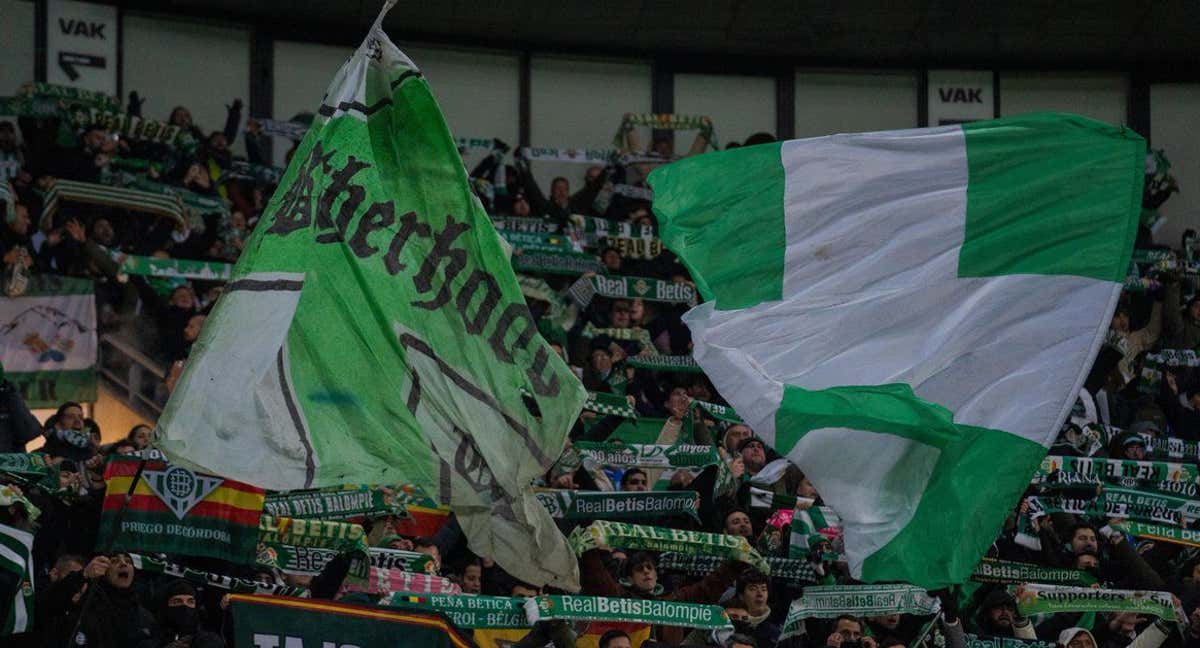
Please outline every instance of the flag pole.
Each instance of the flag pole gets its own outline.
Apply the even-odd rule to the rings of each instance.
[[[112,550],[120,533],[122,523],[136,487],[142,476],[147,460],[144,456],[139,462],[134,476],[125,494],[121,505],[113,521],[113,528],[105,548],[99,555],[108,555]],[[67,638],[67,647],[70,648],[75,645],[75,639],[79,633],[84,619],[93,599],[94,593],[97,588],[93,582],[85,581],[89,586],[81,605],[78,618],[72,631]]]

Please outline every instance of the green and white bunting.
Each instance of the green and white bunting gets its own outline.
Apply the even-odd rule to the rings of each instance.
[[[530,483],[554,464],[587,395],[578,379],[538,332],[511,267],[505,244],[473,192],[456,145],[422,71],[382,31],[384,8],[357,50],[337,73],[209,319],[159,422],[160,446],[174,462],[282,491],[352,484],[413,483],[453,509],[474,553],[491,558],[514,577],[535,584],[578,588],[578,566],[564,538],[532,493]],[[531,391],[536,407],[527,407],[521,390]],[[514,255],[513,264],[539,253]]]
[[[623,519],[660,518],[679,515],[687,515],[698,522],[699,494],[693,491],[596,492],[561,490],[544,490],[536,492],[538,499],[555,519]]]
[[[1009,587],[1016,601],[1018,614],[1024,616],[1065,612],[1132,612],[1153,615],[1168,621],[1180,621],[1186,618],[1181,609],[1179,600],[1169,592],[1099,589],[1087,587],[1073,587],[1050,585],[1024,584]]]
[[[724,609],[719,606],[651,599],[597,597],[593,596],[555,595],[544,595],[525,600],[525,609],[530,621],[534,623],[547,620],[600,621],[619,623],[639,623],[657,626],[670,626],[707,629],[731,629],[732,625]]]
[[[692,333],[693,355],[719,391],[765,442],[794,461],[843,520],[850,575],[864,581],[903,581],[933,588],[964,582],[993,539],[1061,428],[1103,342],[1125,277],[1138,224],[1144,175],[1145,141],[1131,130],[1072,115],[1042,113],[924,129],[839,135],[743,148],[690,157],[656,169],[648,176],[662,242],[687,266],[704,302],[683,316]],[[1078,186],[1102,188],[1080,194]]]
[[[615,547],[628,549],[658,551],[673,551],[690,555],[708,555],[746,563],[769,575],[769,567],[764,559],[749,543],[745,537],[714,533],[629,524],[599,520],[586,527],[577,527],[571,534],[568,540],[575,552],[581,554],[588,550],[603,547]]]
[[[4,369],[6,379],[14,383],[28,406],[32,408],[53,408],[65,401],[92,402],[96,400],[96,370],[98,346],[93,282],[89,280],[40,274],[30,275],[25,292],[21,296],[0,298],[0,364]]]
[[[984,583],[1039,583],[1074,586],[1089,586],[1096,582],[1095,576],[1081,570],[1049,567],[1030,563],[983,558],[977,566],[971,576],[971,580]]]

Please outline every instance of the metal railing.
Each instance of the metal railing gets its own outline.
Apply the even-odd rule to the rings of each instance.
[[[159,363],[136,348],[127,340],[119,338],[110,333],[100,336],[99,373],[132,409],[155,418],[161,414],[165,402],[167,370]]]

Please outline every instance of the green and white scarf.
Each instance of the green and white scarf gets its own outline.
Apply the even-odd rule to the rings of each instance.
[[[564,490],[541,490],[536,492],[537,498],[555,519],[624,519],[659,518],[677,515],[687,515],[698,522],[699,495],[694,491],[595,492]]]
[[[508,629],[532,627],[532,623],[528,620],[524,605],[526,598],[455,594],[438,594],[418,595],[398,592],[392,594],[387,604],[394,607],[409,609],[435,610],[443,614],[457,627],[468,629]]]
[[[599,165],[603,166],[613,159],[617,152],[615,149],[592,148],[562,148],[540,147],[522,147],[519,151],[521,156],[530,161],[551,161]]]
[[[584,410],[592,411],[605,415],[613,415],[636,420],[638,416],[636,409],[622,396],[600,392],[588,392],[588,398],[583,407]]]
[[[121,106],[119,98],[100,92],[77,87],[40,82],[23,84],[19,90],[21,96],[51,98],[56,99],[63,105],[74,105],[89,106],[109,110],[120,110]]]
[[[504,217],[495,217],[491,219],[494,227],[499,231],[554,234],[558,232],[559,226],[552,221],[540,218],[526,217],[506,216]]]
[[[302,140],[311,125],[298,122],[277,120],[266,118],[255,118],[262,129],[263,134],[274,137],[279,137],[298,142]]]
[[[1159,390],[1165,368],[1170,367],[1187,367],[1192,368],[1200,366],[1200,358],[1193,349],[1164,349],[1157,353],[1147,354],[1144,358],[1139,389],[1144,394],[1156,395]]]
[[[582,307],[586,307],[596,295],[612,299],[628,299],[639,298],[649,301],[673,303],[696,304],[696,290],[691,284],[670,282],[664,280],[638,277],[594,275],[580,278],[569,289],[570,294]]]
[[[654,348],[650,335],[648,331],[640,327],[624,328],[602,328],[596,327],[589,322],[580,333],[584,338],[592,338],[600,336],[606,336],[616,340],[637,342],[646,348]]]
[[[575,450],[582,456],[602,465],[617,467],[665,468],[696,467],[703,467],[721,462],[715,447],[710,445],[688,444],[661,445],[651,444],[632,444],[582,441],[574,443]]]
[[[812,618],[833,618],[845,614],[861,617],[893,614],[930,615],[940,612],[940,602],[921,589],[911,585],[896,584],[892,585],[861,585],[815,586],[804,587],[802,596],[791,603],[780,637],[782,639],[799,634],[803,619]]]
[[[652,354],[644,355],[629,356],[624,363],[636,368],[653,371],[677,372],[686,373],[702,373],[703,369],[697,364],[692,355],[673,355]]]
[[[624,124],[635,126],[647,126],[655,129],[670,130],[686,130],[705,129],[709,127],[705,117],[698,115],[689,115],[665,113],[635,113],[623,120]]]
[[[197,585],[215,587],[235,593],[258,594],[299,597],[306,597],[310,594],[306,588],[260,583],[255,581],[206,572],[164,561],[148,556],[129,554],[135,569],[143,572],[181,578]]]
[[[613,194],[627,197],[639,200],[649,201],[653,201],[653,190],[649,188],[626,184],[619,183],[613,185]]]
[[[571,214],[570,220],[577,235],[594,244],[604,238],[628,238],[651,239],[655,237],[655,230],[653,226],[647,225],[638,225],[625,221],[617,221],[575,214]]]
[[[403,504],[396,502],[391,494],[382,488],[366,486],[358,486],[353,488],[334,488],[268,493],[264,503],[264,513],[278,517],[306,519],[311,518],[341,520],[364,516],[394,515],[408,517]]]
[[[691,400],[691,408],[696,409],[702,409],[714,418],[720,421],[731,424],[744,424],[744,421],[737,414],[732,407],[724,405],[720,405],[697,400]]]
[[[260,519],[258,542],[304,547],[333,549],[343,551],[365,548],[365,534],[362,525],[328,520],[312,520],[277,517],[264,513]]]
[[[1134,479],[1142,481],[1172,481],[1195,482],[1200,473],[1196,465],[1192,464],[1079,457],[1047,455],[1034,478],[1042,478],[1055,470],[1071,473],[1097,476],[1107,481],[1118,479]]]
[[[197,143],[189,132],[178,127],[158,120],[135,116],[124,112],[82,107],[71,108],[66,116],[66,122],[76,129],[96,124],[110,131],[117,133],[130,140],[163,144],[180,151],[187,151],[195,148]]]
[[[1169,592],[1101,589],[1035,584],[1011,585],[1009,589],[1016,600],[1019,615],[1026,616],[1064,612],[1132,612],[1153,615],[1168,621],[1180,621],[1186,618],[1180,609],[1178,600]]]
[[[475,150],[492,150],[495,146],[495,138],[475,137],[456,137],[455,142],[458,149]]]
[[[302,575],[312,575],[319,574],[328,562],[341,555],[340,551],[333,549],[302,547],[272,543],[259,543],[257,551],[256,561],[258,565],[278,569],[284,573]],[[371,547],[367,554],[370,563],[352,561],[353,576],[366,579],[369,567],[408,572],[429,574],[436,573],[436,564],[431,556],[422,553],[377,547]]]
[[[278,167],[256,164],[235,160],[228,168],[224,170],[218,180],[218,184],[224,184],[232,180],[240,179],[267,185],[279,185],[284,170]]]
[[[228,281],[232,275],[233,264],[185,259],[161,258],[121,254],[110,251],[110,256],[119,262],[118,277],[122,275],[134,275],[205,280],[210,281]]]
[[[599,272],[603,270],[603,266],[594,256],[582,253],[564,250],[558,251],[532,250],[513,254],[511,258],[512,267],[519,272],[526,272],[575,276],[590,272]]]
[[[507,230],[497,230],[497,233],[516,249],[527,251],[571,251],[570,241],[563,235],[551,233]]]
[[[637,525],[599,520],[586,527],[577,527],[568,538],[568,542],[578,555],[601,546],[628,549],[658,551],[673,551],[690,555],[708,555],[746,563],[769,575],[770,570],[765,560],[749,543],[745,537],[713,533]]]
[[[46,462],[46,455],[38,453],[0,453],[0,472],[13,473],[28,475],[46,476],[51,473],[52,466]]]
[[[204,195],[179,187],[155,181],[132,174],[121,174],[120,181],[123,186],[134,189],[171,196],[178,196],[186,209],[197,215],[202,215],[212,213],[218,213],[228,217],[230,213],[229,203],[224,199],[217,196]]]
[[[795,584],[816,584],[820,578],[815,564],[805,560],[768,556],[765,559],[771,570],[771,578]],[[667,552],[660,556],[658,564],[659,569],[676,571],[685,574],[696,576],[706,576],[720,567],[723,560],[719,557],[700,555],[690,555],[674,552]]]
[[[599,243],[599,247],[610,247],[616,250],[624,258],[630,258],[648,260],[656,258],[663,252],[663,246],[661,240],[657,238],[611,237],[604,237]]]
[[[564,595],[545,595],[525,600],[525,609],[530,623],[547,620],[598,621],[617,623],[639,623],[660,626],[670,626],[709,629],[731,629],[732,625],[724,609],[719,606],[651,599]]]
[[[983,558],[970,576],[973,581],[984,583],[1001,583],[1010,584],[1030,582],[1074,586],[1089,586],[1097,581],[1095,577],[1082,570],[1048,567],[1030,563]]]
[[[1172,526],[1134,521],[1125,521],[1112,525],[1113,528],[1132,536],[1163,541],[1171,543],[1195,547],[1200,547],[1200,530],[1193,530]]]
[[[1192,463],[1200,463],[1200,443],[1187,441],[1177,437],[1159,437],[1148,433],[1139,435],[1144,439],[1147,450],[1153,459],[1185,459]]]

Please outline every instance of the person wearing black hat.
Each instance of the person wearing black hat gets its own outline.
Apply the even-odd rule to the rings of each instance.
[[[1018,616],[1016,601],[1005,589],[999,588],[988,593],[984,598],[977,613],[976,622],[981,634],[1003,637],[1009,637],[1030,640],[1036,640],[1036,633],[1028,618]]]
[[[221,636],[201,627],[200,618],[202,610],[198,605],[198,596],[195,587],[190,583],[181,579],[176,579],[168,584],[163,594],[158,613],[159,633],[156,639],[141,644],[138,648],[223,648],[225,643]]]

